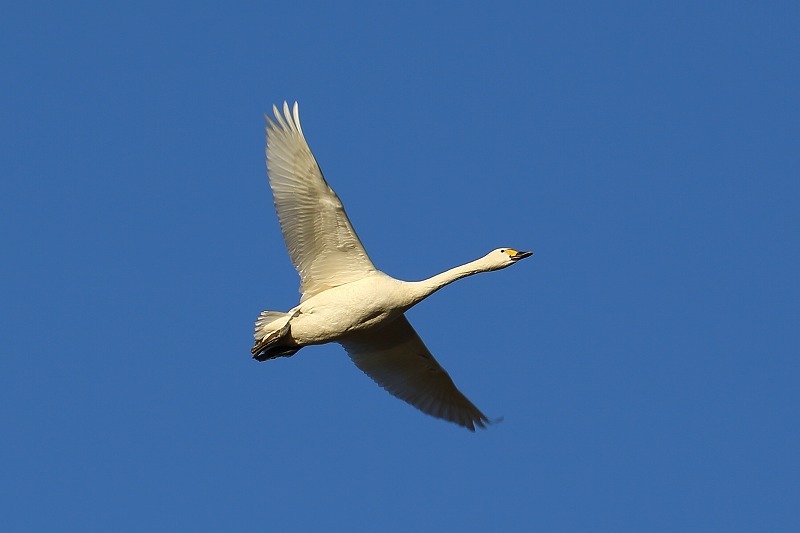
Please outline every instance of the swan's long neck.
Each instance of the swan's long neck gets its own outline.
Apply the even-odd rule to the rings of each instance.
[[[492,269],[486,263],[485,258],[481,258],[474,261],[456,267],[424,280],[415,282],[409,282],[414,297],[412,306],[447,285],[459,279],[479,273],[488,271]]]

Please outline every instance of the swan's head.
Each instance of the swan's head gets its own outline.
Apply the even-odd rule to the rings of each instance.
[[[519,261],[520,260],[533,255],[533,252],[525,251],[518,251],[512,248],[505,247],[496,249],[491,252],[484,258],[491,270],[496,270],[505,268]]]

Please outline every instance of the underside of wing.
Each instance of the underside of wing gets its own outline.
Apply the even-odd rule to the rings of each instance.
[[[304,137],[300,124],[297,103],[290,112],[288,104],[284,103],[282,113],[273,105],[274,119],[267,117],[267,168],[275,205],[286,245],[291,259],[301,278],[301,291],[305,299],[329,288],[363,278],[375,269],[353,228],[337,195],[327,183]]]
[[[405,317],[401,317],[380,328],[353,334],[340,341],[355,364],[379,385],[398,398],[403,400],[425,413],[460,425],[474,432],[475,426],[484,427],[488,422],[488,418],[460,392],[448,374],[438,363]]]

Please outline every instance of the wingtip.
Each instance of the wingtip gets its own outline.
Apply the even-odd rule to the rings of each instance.
[[[301,135],[303,134],[300,122],[299,113],[299,108],[298,103],[296,100],[293,105],[292,111],[293,111],[294,122],[298,131]]]
[[[476,431],[475,426],[485,430],[494,425],[501,423],[504,419],[502,416],[494,419],[490,419],[481,413],[480,417],[470,420],[468,424],[462,424],[465,428],[474,433]]]
[[[299,117],[299,106],[297,101],[294,101],[290,108],[289,102],[284,100],[280,109],[277,105],[273,104],[272,109],[274,118],[265,113],[265,118],[268,123],[268,128],[275,129],[293,130],[302,135],[303,135]]]

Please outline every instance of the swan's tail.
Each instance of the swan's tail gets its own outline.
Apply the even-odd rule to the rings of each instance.
[[[272,311],[266,310],[261,312],[255,322],[254,336],[256,341],[260,341],[270,334],[281,329],[291,317],[288,313],[277,311]]]
[[[291,356],[301,348],[293,343],[289,337],[290,327],[290,320],[295,316],[284,312],[266,310],[261,312],[255,323],[255,329],[254,333],[255,343],[251,351],[255,360],[262,361],[283,356]]]

